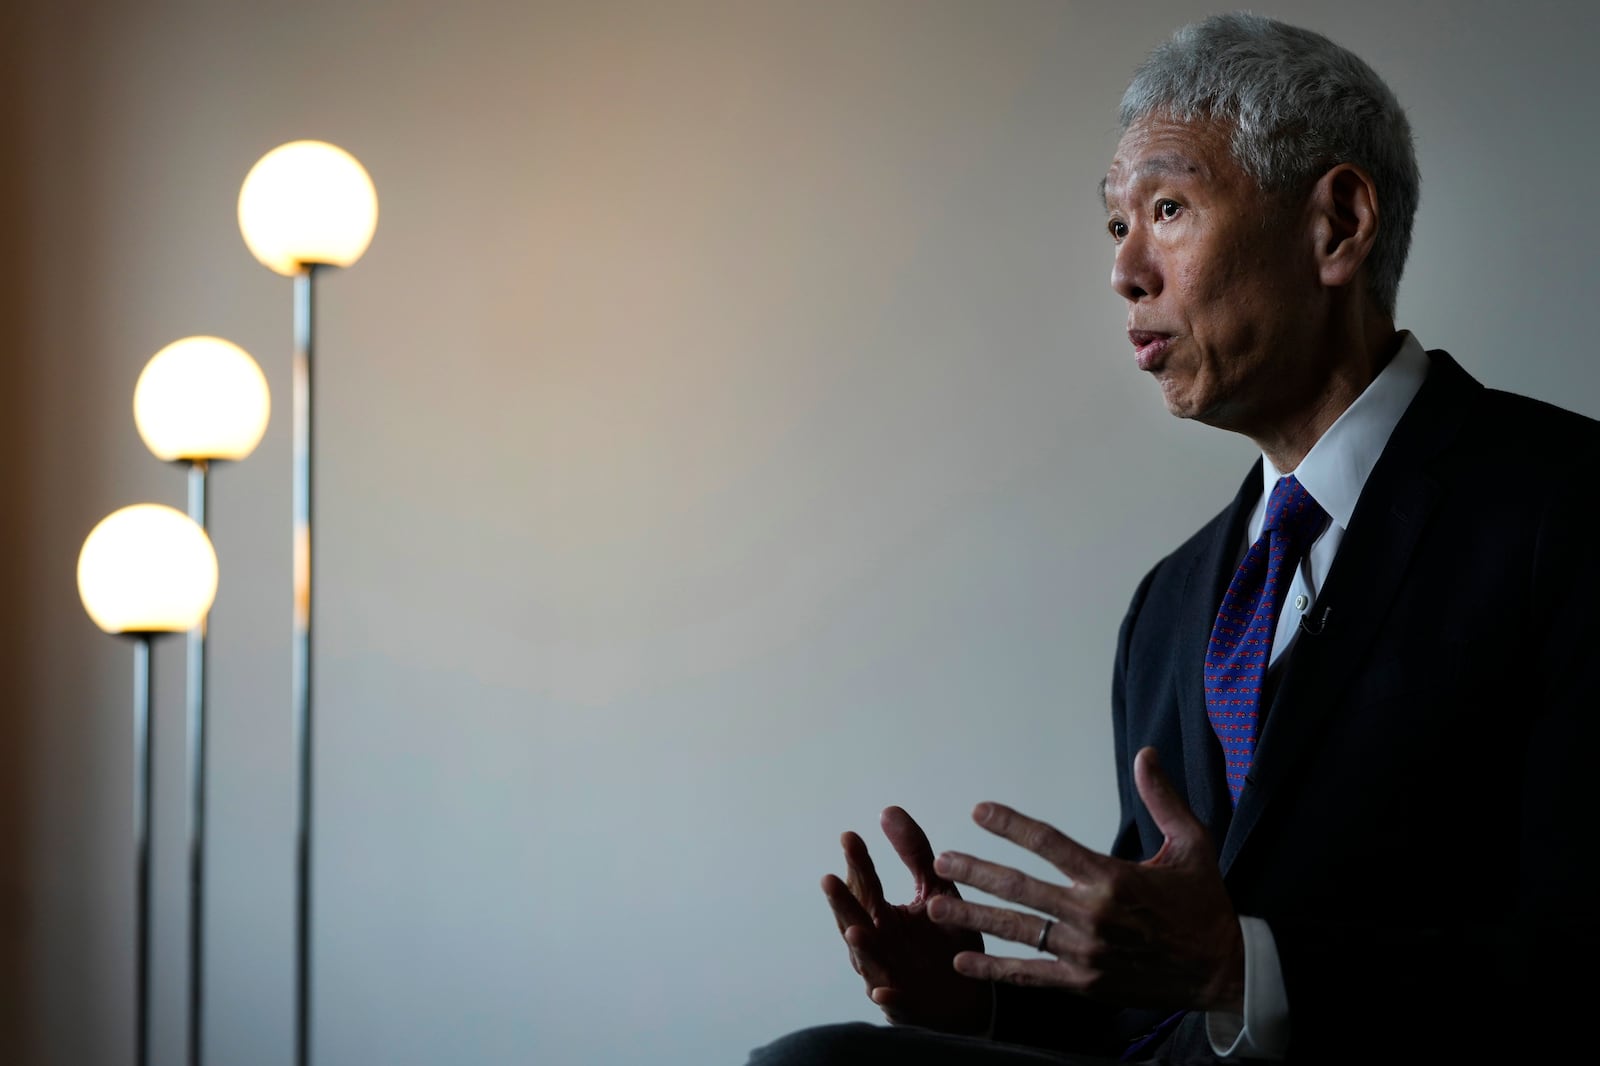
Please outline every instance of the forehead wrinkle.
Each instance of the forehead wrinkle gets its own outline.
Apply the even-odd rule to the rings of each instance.
[[[1161,177],[1199,175],[1203,177],[1209,172],[1203,163],[1190,156],[1177,152],[1163,152],[1140,159],[1128,169],[1128,179],[1121,184],[1132,185],[1153,176]],[[1109,207],[1107,196],[1111,178],[1110,173],[1100,181],[1100,192],[1103,206]]]

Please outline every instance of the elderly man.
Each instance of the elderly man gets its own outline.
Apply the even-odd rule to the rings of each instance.
[[[1600,707],[1584,666],[1600,640],[1600,565],[1585,528],[1600,451],[1600,424],[1543,404],[1483,388],[1443,352],[1428,352],[1392,321],[1420,186],[1407,120],[1390,90],[1363,61],[1319,35],[1255,16],[1228,15],[1187,27],[1152,53],[1123,96],[1121,139],[1103,185],[1115,289],[1125,302],[1136,365],[1155,380],[1171,413],[1249,436],[1263,454],[1231,504],[1141,581],[1120,631],[1113,697],[1122,818],[1108,856],[1014,810],[984,802],[973,813],[979,825],[1047,859],[1063,876],[1054,883],[967,854],[934,854],[920,828],[898,807],[884,812],[882,829],[918,885],[910,904],[886,902],[862,838],[844,835],[848,877],[822,883],[855,967],[893,1026],[845,1025],[802,1031],[754,1053],[755,1064],[1014,1064],[1112,1059],[1190,1063],[1233,1057],[1337,1062],[1478,1060],[1486,1050],[1529,1058],[1566,1049],[1596,986],[1595,791],[1581,775],[1600,729]],[[974,886],[1014,906],[965,902],[955,885]],[[987,955],[983,933],[1038,953]]]

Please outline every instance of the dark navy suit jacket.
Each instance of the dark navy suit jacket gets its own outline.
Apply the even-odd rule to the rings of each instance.
[[[1262,480],[1254,468],[1231,505],[1152,570],[1140,584],[1120,631],[1113,700],[1122,816],[1112,851],[1129,860],[1153,856],[1162,838],[1133,789],[1132,755],[1148,744],[1211,833],[1236,911],[1267,920],[1277,943],[1290,1005],[1291,1061],[1477,1061],[1484,1052],[1525,1056],[1586,1045],[1600,962],[1600,694],[1600,538],[1600,423],[1533,400],[1483,388],[1443,352],[1430,352],[1431,371],[1369,477],[1331,570],[1306,618],[1322,629],[1298,634],[1263,720],[1251,776],[1236,810],[1230,806],[1219,749],[1206,715],[1201,667],[1218,605],[1238,560]],[[1111,1052],[1163,1012],[1115,1010],[1061,993],[1005,989],[996,1022],[1002,1040]],[[1213,1062],[1200,1014],[1194,1014],[1168,1039],[1164,1053],[1175,1062]]]

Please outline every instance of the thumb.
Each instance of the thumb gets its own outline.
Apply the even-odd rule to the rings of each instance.
[[[1146,746],[1135,755],[1134,774],[1136,788],[1142,801],[1165,838],[1163,845],[1152,861],[1181,860],[1205,845],[1208,835],[1204,825],[1199,822],[1160,766],[1156,748]]]

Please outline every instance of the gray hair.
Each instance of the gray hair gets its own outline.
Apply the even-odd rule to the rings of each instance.
[[[1246,12],[1214,16],[1182,28],[1154,50],[1134,76],[1121,102],[1121,130],[1155,113],[1184,123],[1207,118],[1232,126],[1232,156],[1266,193],[1300,194],[1333,165],[1351,162],[1369,173],[1376,184],[1380,226],[1369,260],[1372,294],[1383,310],[1392,316],[1420,195],[1420,178],[1409,123],[1394,93],[1364,60],[1320,34]]]

